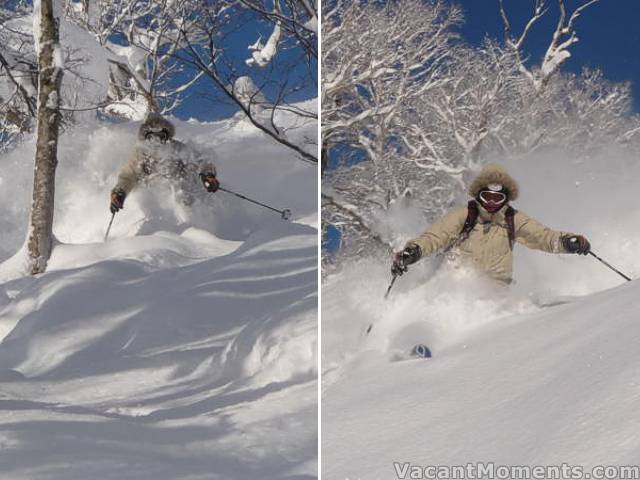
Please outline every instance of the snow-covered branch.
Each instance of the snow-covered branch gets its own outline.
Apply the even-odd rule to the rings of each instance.
[[[272,10],[267,10],[263,2],[200,2],[200,12],[191,29],[179,31],[186,47],[175,55],[176,60],[190,70],[209,80],[209,92],[203,94],[205,98],[215,98],[230,102],[237,107],[252,124],[277,142],[296,152],[301,160],[315,165],[317,161],[314,145],[308,145],[307,139],[301,142],[295,138],[294,130],[301,125],[317,121],[317,114],[292,105],[291,98],[302,90],[315,92],[317,83],[315,68],[309,64],[308,50],[290,30],[293,20],[304,18],[293,7],[300,8],[299,2],[288,3],[276,2]],[[265,46],[259,41],[252,46],[253,56],[249,61],[227,53],[225,46],[225,35],[239,29],[238,18],[242,18],[249,25],[262,25],[266,20],[273,30]],[[296,113],[298,120],[295,124],[281,124],[283,117],[280,113],[284,110]],[[284,49],[299,53],[292,59],[283,59],[279,52]],[[308,33],[307,37],[310,41],[313,34]]]
[[[259,15],[273,26],[271,35],[264,47],[259,39],[249,48],[255,52],[250,61],[260,62],[272,57],[282,36],[290,37],[305,53],[309,58],[317,59],[318,17],[318,11],[317,2],[313,0],[273,0],[273,8],[268,8],[268,2],[264,0],[240,0],[241,4]],[[256,59],[256,53],[262,52]]]
[[[212,38],[209,43],[208,51],[202,54],[197,44],[191,43],[187,32],[183,32],[188,47],[188,55],[180,58],[183,62],[189,64],[210,79],[216,87],[220,91],[241,110],[249,121],[255,126],[277,142],[296,152],[301,160],[313,164],[317,164],[317,157],[311,152],[287,138],[286,129],[274,128],[274,116],[279,104],[272,104],[268,102],[262,91],[264,85],[260,87],[256,86],[252,79],[247,76],[236,77],[218,63],[219,57]]]
[[[167,114],[179,106],[187,90],[202,77],[199,73],[186,71],[180,63],[176,62],[175,54],[186,46],[180,32],[188,31],[192,37],[196,34],[193,27],[199,11],[199,0],[166,1],[162,0],[125,0],[114,2],[103,0],[82,1],[65,0],[67,14],[74,22],[93,34],[108,53],[111,66],[109,76],[109,103],[105,109],[108,113],[134,119],[143,118],[149,110]]]
[[[505,42],[508,47],[512,49],[518,59],[520,71],[531,80],[536,92],[540,92],[547,84],[552,77],[571,56],[570,47],[579,40],[575,30],[575,22],[584,10],[600,0],[588,0],[574,10],[567,21],[567,12],[564,0],[558,0],[559,15],[557,23],[539,69],[533,70],[525,64],[523,49],[524,44],[531,29],[548,11],[545,0],[535,0],[533,14],[528,21],[521,34],[516,38],[513,34],[511,24],[504,6],[504,0],[498,0],[500,13],[504,26]]]

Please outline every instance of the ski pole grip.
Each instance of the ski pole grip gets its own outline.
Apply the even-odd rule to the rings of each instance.
[[[281,217],[283,220],[288,221],[291,219],[292,215],[292,213],[290,209],[286,208],[282,210]]]

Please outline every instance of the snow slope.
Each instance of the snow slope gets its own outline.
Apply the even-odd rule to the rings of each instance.
[[[598,465],[639,465],[640,436],[637,431],[640,414],[637,405],[640,400],[640,371],[637,367],[637,345],[640,340],[637,300],[640,290],[634,282],[564,306],[551,307],[540,312],[508,317],[478,330],[464,339],[436,352],[432,359],[390,363],[380,358],[368,359],[366,366],[353,366],[348,375],[325,388],[323,400],[323,479],[359,478],[368,480],[396,478],[393,462],[408,462],[414,465],[465,465],[469,462],[494,462],[498,465],[560,465],[564,462],[589,468]]]
[[[191,210],[175,203],[169,185],[155,185],[132,194],[115,220],[109,242],[101,242],[109,219],[107,195],[134,139],[137,124],[87,126],[62,137],[54,230],[60,244],[56,246],[47,273],[36,278],[19,276],[21,255],[10,256],[19,248],[25,233],[29,175],[24,166],[33,150],[29,144],[0,159],[0,174],[6,182],[0,195],[9,207],[2,217],[2,258],[9,259],[0,266],[0,470],[0,479],[231,479],[264,478],[308,479],[317,477],[317,220],[316,170],[273,143],[239,117],[215,123],[177,122],[178,135],[216,156],[221,184],[294,213],[293,222],[285,222],[277,215],[221,192],[201,197]],[[297,135],[315,136],[315,123],[297,129]]]
[[[640,436],[637,432],[640,380],[637,349],[640,333],[637,282],[626,282],[590,257],[548,255],[519,248],[516,257],[516,285],[501,292],[469,273],[424,260],[396,282],[388,302],[382,299],[390,278],[386,259],[365,259],[352,263],[323,283],[323,335],[322,476],[328,479],[380,479],[403,478],[393,465],[421,467],[485,462],[497,465],[559,466],[563,463],[582,466],[587,473],[595,465],[640,465]],[[635,279],[640,263],[632,253],[638,249],[640,233],[633,219],[639,214],[632,201],[639,176],[637,161],[608,152],[608,156],[578,163],[552,155],[536,157],[533,163],[520,162],[507,165],[516,177],[522,179],[522,198],[515,205],[551,226],[585,233],[590,238],[594,251]],[[395,361],[419,341],[429,344],[434,358]],[[537,299],[575,296],[570,304],[541,308]],[[415,469],[406,478],[426,478],[423,470]],[[370,336],[363,332],[373,322]]]

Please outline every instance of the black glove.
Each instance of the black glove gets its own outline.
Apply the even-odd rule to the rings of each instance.
[[[126,195],[124,191],[120,190],[115,190],[111,192],[110,210],[113,215],[120,210],[124,208],[124,202]]]
[[[391,272],[394,276],[401,275],[408,271],[408,265],[412,264],[418,261],[421,257],[421,248],[417,245],[409,245],[403,250],[395,254],[395,257],[392,265]]]
[[[563,246],[567,252],[572,253],[587,255],[590,251],[590,244],[584,236],[580,235],[567,235],[562,237],[561,241]]]
[[[219,188],[219,183],[214,173],[208,172],[210,173],[200,173],[200,177],[203,184],[207,191],[212,193],[217,191]]]

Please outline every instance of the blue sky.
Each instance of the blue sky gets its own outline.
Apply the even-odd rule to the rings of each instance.
[[[601,0],[586,9],[576,22],[576,30],[580,41],[571,48],[572,56],[563,67],[564,71],[580,72],[584,66],[600,68],[603,72],[606,78],[613,81],[632,81],[635,111],[640,113],[640,29],[638,25],[640,18],[640,0]],[[465,12],[465,23],[461,30],[464,38],[472,44],[479,44],[486,35],[503,40],[503,24],[498,11],[498,0],[458,0],[457,4],[462,6]],[[539,64],[547,47],[558,18],[557,0],[547,0],[549,11],[531,32],[525,48],[532,61]],[[533,0],[504,0],[505,8],[511,19],[512,30],[515,34],[520,32],[533,11]],[[585,0],[566,0],[567,11],[573,12],[577,6],[584,4]]]

